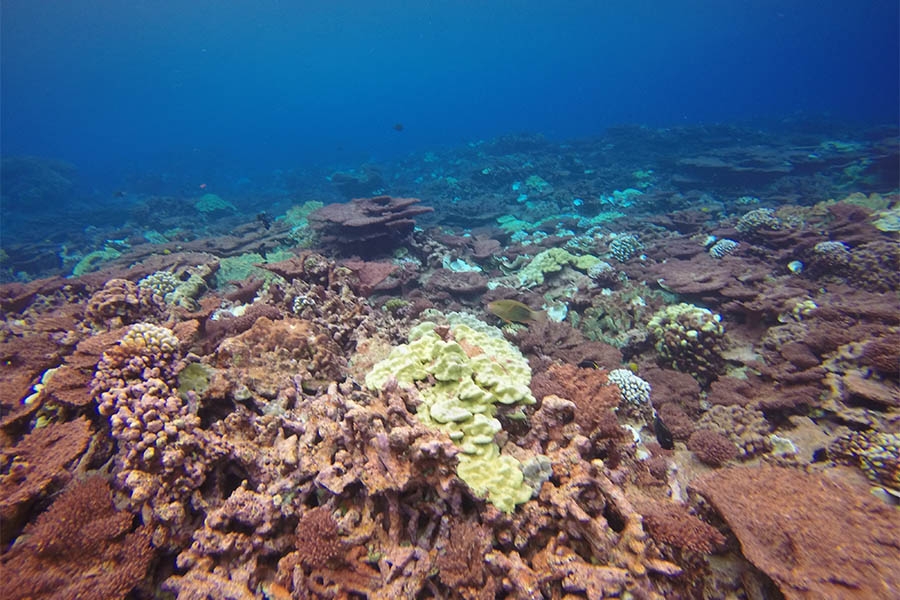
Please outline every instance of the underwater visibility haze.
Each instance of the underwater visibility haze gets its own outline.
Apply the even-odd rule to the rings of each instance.
[[[896,1],[430,1],[3,1],[0,5],[0,545],[3,598],[113,599],[502,598],[900,598],[900,8]]]

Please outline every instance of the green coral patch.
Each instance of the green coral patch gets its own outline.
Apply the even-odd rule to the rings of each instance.
[[[427,320],[410,330],[410,342],[393,349],[387,358],[376,364],[366,377],[366,385],[371,389],[382,389],[392,377],[402,386],[417,388],[423,403],[417,408],[417,418],[427,425],[446,432],[462,451],[458,474],[477,494],[486,498],[502,510],[509,512],[518,504],[530,498],[533,489],[525,484],[519,462],[513,457],[502,455],[494,436],[501,431],[501,424],[495,417],[496,405],[533,404],[535,400],[529,389],[531,374],[527,361],[517,349],[502,337],[486,330],[489,326],[482,324],[476,329],[462,322],[451,323],[449,335],[441,336],[435,331],[436,324]]]

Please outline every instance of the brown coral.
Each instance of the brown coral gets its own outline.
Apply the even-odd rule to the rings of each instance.
[[[771,447],[771,443],[768,437],[770,432],[770,425],[761,411],[745,408],[738,405],[725,406],[721,405],[715,405],[701,417],[697,424],[698,428],[712,430],[726,437],[738,447],[740,459],[747,459],[757,454],[767,452]]]
[[[297,553],[300,563],[307,567],[315,569],[337,564],[342,561],[346,553],[346,549],[340,539],[338,526],[332,515],[330,510],[324,507],[317,507],[305,513],[298,523],[295,533],[297,544]]]
[[[669,502],[661,502],[653,501],[641,506],[645,528],[654,540],[699,553],[708,554],[725,542],[724,536],[716,529],[689,512],[685,506]]]
[[[364,255],[371,255],[388,249],[401,243],[412,232],[415,225],[414,217],[434,210],[430,207],[415,206],[421,201],[417,198],[393,198],[389,196],[378,196],[370,198],[356,198],[347,203],[336,203],[325,206],[311,213],[308,218],[310,225],[319,232],[320,240],[323,244],[350,253],[358,252]]]
[[[92,477],[67,490],[27,530],[28,538],[3,557],[4,587],[5,598],[22,600],[40,598],[66,600],[76,598],[83,600],[110,600],[124,597],[144,576],[154,553],[147,534],[142,528],[132,533],[132,514],[115,510],[108,483],[102,477]]]
[[[435,561],[435,566],[438,571],[438,576],[442,583],[466,598],[474,597],[488,583],[492,591],[495,582],[485,570],[484,556],[490,548],[490,536],[484,528],[469,522],[454,522],[450,527],[449,536],[446,546]],[[486,594],[481,597],[493,597],[493,594]]]
[[[533,384],[541,394],[553,394],[572,401],[575,406],[574,417],[584,435],[593,438],[620,438],[623,432],[619,427],[613,411],[618,407],[620,400],[620,393],[617,387],[608,383],[606,372],[598,369],[577,367],[573,365],[553,365],[543,374],[535,375]]]
[[[718,432],[707,429],[699,429],[691,434],[687,446],[701,462],[711,466],[720,466],[738,456],[738,447],[730,440]]]
[[[614,368],[621,364],[622,354],[618,349],[606,343],[587,340],[581,332],[564,323],[545,321],[533,323],[528,329],[517,332],[514,337],[514,341],[528,358],[533,370],[538,371],[548,367],[553,360],[571,364],[594,363],[601,368]]]
[[[294,381],[302,381],[302,388],[309,392],[320,390],[332,381],[344,380],[347,361],[341,350],[328,333],[311,321],[289,318],[274,321],[262,316],[248,330],[221,343],[216,354],[216,365],[228,369],[224,376],[230,380],[233,389],[244,386],[251,392],[265,398],[272,398],[285,388],[294,389]]]
[[[811,474],[796,470],[776,467],[748,468],[735,467],[711,473],[693,482],[692,487],[709,500],[728,523],[740,542],[744,556],[774,580],[787,600],[827,598],[863,599],[884,597],[900,587],[900,572],[897,568],[897,550],[900,546],[900,523],[896,517],[896,509],[881,502],[862,490],[822,474]]]
[[[142,294],[136,283],[123,279],[110,279],[102,288],[93,294],[87,304],[85,311],[85,323],[99,331],[115,329],[137,322],[151,315],[159,312],[159,307],[152,299],[152,295]]]
[[[90,423],[82,417],[70,422],[56,423],[34,430],[14,447],[3,451],[3,462],[9,465],[8,470],[0,481],[0,517],[3,521],[3,540],[7,539],[16,533],[21,525],[21,521],[32,502],[52,487],[68,481],[71,476],[66,469],[87,447],[91,436]]]

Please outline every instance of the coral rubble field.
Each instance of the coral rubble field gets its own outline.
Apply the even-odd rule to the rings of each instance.
[[[305,187],[274,184],[259,197],[211,193],[190,199],[136,192],[120,222],[107,221],[63,247],[52,230],[4,241],[0,295],[0,532],[4,598],[114,599],[449,598],[475,599],[726,598],[889,598],[900,594],[900,206],[896,131],[878,130],[827,138],[721,126],[678,129],[617,128],[601,139],[559,144],[526,134],[331,174]]]

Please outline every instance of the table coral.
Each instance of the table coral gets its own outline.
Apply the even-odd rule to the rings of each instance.
[[[2,539],[7,540],[18,532],[29,507],[45,493],[59,487],[70,479],[72,475],[65,469],[84,452],[91,438],[90,424],[84,417],[64,423],[52,423],[44,427],[35,429],[11,448],[3,448],[1,455],[4,473],[0,480],[0,518],[3,522]]]
[[[823,598],[881,598],[900,588],[900,572],[897,568],[897,550],[900,546],[900,527],[895,508],[885,505],[862,490],[820,474],[813,474],[793,469],[770,467],[755,468],[735,467],[716,471],[693,482],[691,487],[705,497],[724,518],[740,542],[743,555],[773,580],[788,600]]]
[[[356,198],[346,203],[329,204],[308,214],[308,222],[319,234],[321,243],[350,253],[360,251],[369,256],[401,244],[413,230],[416,216],[433,211],[432,207],[416,206],[421,201],[417,198],[396,198],[388,196],[379,196],[370,198]]]
[[[77,598],[83,600],[112,600],[125,597],[143,578],[154,555],[148,533],[143,527],[132,532],[132,514],[116,510],[108,483],[102,477],[94,476],[69,488],[25,530],[29,536],[3,556],[4,597],[13,600],[39,598]]]

